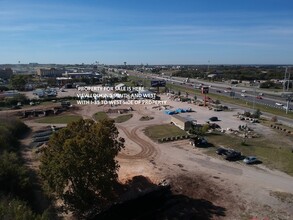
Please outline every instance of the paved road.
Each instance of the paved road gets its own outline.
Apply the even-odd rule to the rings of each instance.
[[[254,94],[255,91],[251,91],[245,88],[246,92],[243,92],[244,88],[231,87],[230,86],[231,90],[227,89],[227,85],[223,84],[214,83],[210,83],[204,82],[204,86],[211,86],[208,91],[211,93],[220,94],[226,96],[231,96],[231,91],[235,93],[235,98],[246,100],[249,102],[253,102],[264,105],[276,108],[282,109],[286,111],[287,104],[283,97],[274,96],[266,94],[260,99],[256,98],[257,95]],[[171,83],[177,85],[183,86],[189,88],[194,88],[195,85],[200,84],[197,80],[193,79],[189,80],[192,82],[186,83],[183,81],[187,78],[173,77],[170,79],[165,79],[167,78],[155,75],[148,74],[144,74],[137,72],[129,72],[129,74],[143,78],[154,79],[158,79],[162,80],[163,79],[167,81],[167,83]],[[293,120],[282,116],[278,116],[278,121],[288,126],[293,127]],[[269,118],[273,117],[275,115],[268,113],[264,113],[263,115]],[[239,108],[239,106],[226,103],[222,103],[232,107]],[[240,107],[244,110],[249,111],[253,111],[253,109],[245,107]],[[289,111],[292,111],[293,105],[290,103],[288,106]]]
[[[287,104],[286,99],[280,96],[271,95],[266,93],[261,92],[266,95],[260,97],[260,92],[255,92],[257,91],[252,88],[238,87],[231,87],[224,84],[215,83],[199,81],[194,79],[191,79],[189,83],[183,83],[186,78],[172,77],[173,78],[168,80],[168,81],[174,84],[188,87],[190,88],[195,86],[199,86],[204,83],[205,86],[210,86],[209,91],[209,92],[214,93],[221,93],[221,95],[230,96],[231,96],[231,91],[235,96],[233,97],[264,105],[276,108],[282,109],[286,112]],[[153,78],[161,79],[165,79],[166,81],[166,78],[158,76],[153,76]],[[288,110],[293,109],[293,105],[289,103],[288,108]]]

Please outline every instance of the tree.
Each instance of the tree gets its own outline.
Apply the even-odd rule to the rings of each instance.
[[[0,85],[0,92],[9,90],[9,88],[3,85]]]
[[[205,124],[202,126],[192,126],[192,127],[189,131],[190,134],[194,134],[198,136],[204,136],[207,132],[209,130],[210,126],[209,124]]]
[[[10,80],[10,83],[13,88],[17,90],[24,90],[25,86],[25,85],[28,81],[31,76],[27,75],[13,75]]]
[[[218,100],[216,100],[215,103],[217,105],[221,104],[222,103]]]
[[[251,116],[251,117],[256,118],[258,118],[259,119],[262,113],[261,112],[258,108]]]
[[[116,138],[118,138],[118,131],[114,124],[113,120],[106,119],[96,123],[92,120],[87,119],[72,123],[52,135],[49,142],[48,146],[44,151],[41,160],[40,172],[43,180],[48,191],[56,195],[57,199],[62,199],[64,203],[63,209],[75,212],[76,214],[85,216],[90,210],[95,209],[99,210],[107,204],[114,197],[112,187],[116,182],[118,177],[117,172],[119,166],[115,158],[120,150],[124,147],[124,141]]]
[[[101,74],[104,75],[106,74],[106,69],[104,67],[101,71]]]
[[[29,187],[30,187],[29,182],[29,178],[27,169],[24,167],[20,159],[17,155],[16,153],[4,151],[0,156],[0,192],[7,194],[10,194],[18,196],[25,196],[25,192],[28,191]]]
[[[27,203],[21,200],[14,198],[8,196],[6,197],[0,195],[0,219],[11,219],[32,220],[47,220],[51,219],[49,213],[45,211],[42,215],[41,215],[34,213]]]
[[[246,117],[251,117],[251,113],[246,111],[245,111],[243,115]]]
[[[281,84],[277,84],[274,82],[270,81],[266,81],[260,84],[260,88],[273,88],[278,89],[276,88],[281,88]]]
[[[22,94],[18,94],[12,97],[7,97],[4,99],[7,106],[16,105],[19,101],[22,104],[24,104],[28,102],[28,100],[26,96],[27,95]]]
[[[271,119],[272,122],[278,122],[278,120],[277,116],[273,116]]]

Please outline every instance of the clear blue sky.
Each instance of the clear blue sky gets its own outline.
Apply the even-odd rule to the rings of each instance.
[[[38,0],[0,0],[0,63],[27,63],[31,62],[46,63],[92,63],[96,61],[107,64],[121,64],[125,61],[129,64],[206,64],[210,61],[210,64],[293,64],[293,0],[287,0],[82,0]]]

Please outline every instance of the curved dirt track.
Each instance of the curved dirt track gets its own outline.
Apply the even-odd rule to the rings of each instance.
[[[141,150],[139,153],[133,155],[129,155],[122,153],[119,154],[118,157],[124,159],[143,159],[147,158],[154,157],[158,154],[158,152],[152,144],[145,140],[141,138],[137,135],[137,130],[144,126],[138,126],[134,128],[129,132],[125,127],[118,125],[117,124],[117,128],[123,131],[127,137],[138,145],[140,146]]]

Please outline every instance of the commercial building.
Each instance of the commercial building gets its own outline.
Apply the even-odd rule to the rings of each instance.
[[[48,68],[41,68],[37,69],[37,75],[41,77],[61,77],[64,72],[64,69]]]
[[[192,121],[189,120],[178,115],[172,115],[171,118],[171,123],[172,123],[181,129],[187,131],[191,129],[192,125]]]

